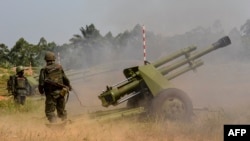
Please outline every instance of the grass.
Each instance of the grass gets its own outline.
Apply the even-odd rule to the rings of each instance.
[[[14,74],[14,72],[10,69],[4,69],[0,68],[0,97],[2,95],[6,95],[7,91],[6,87],[7,89],[7,80],[8,80],[10,75]]]
[[[25,105],[20,105],[15,103],[13,99],[13,97],[11,97],[6,100],[4,100],[0,101],[0,113],[5,114],[10,114],[23,113],[34,112],[38,109],[40,108],[42,99],[40,100],[32,100],[32,98],[28,97],[26,99]]]
[[[125,118],[103,122],[99,122],[89,118],[87,114],[79,116],[73,116],[69,115],[69,119],[73,121],[64,127],[54,128],[49,128],[45,126],[46,120],[44,110],[44,98],[28,97],[25,106],[15,105],[11,96],[9,99],[0,101],[0,141],[42,141],[46,140],[53,141],[131,141],[182,141],[223,141],[223,125],[226,123],[249,123],[250,112],[246,112],[249,108],[238,110],[238,109],[227,111],[219,110],[215,112],[214,111],[210,112],[208,111],[196,113],[196,117],[194,117],[192,122],[179,122],[155,120],[154,121],[146,118],[143,120],[138,120],[138,117]],[[5,87],[7,75],[0,77],[0,87]],[[1,92],[5,95],[7,91]],[[239,117],[244,117],[244,119],[240,119]]]
[[[80,117],[68,117],[73,121],[64,127],[51,129],[45,126],[46,120],[43,107],[44,101],[43,99],[39,100],[35,100],[28,98],[24,106],[21,107],[14,104],[12,100],[1,101],[0,106],[0,127],[0,140],[7,141],[34,141],[32,140],[41,141],[45,140],[56,141],[73,141],[77,140],[90,141],[125,141],[129,140],[140,141],[150,140],[159,141],[207,141],[211,140],[216,141],[221,141],[223,136],[223,125],[227,120],[224,113],[204,113],[200,114],[190,122],[179,122],[154,120],[138,120],[137,116],[103,122],[99,122],[88,118],[88,116],[84,115]]]

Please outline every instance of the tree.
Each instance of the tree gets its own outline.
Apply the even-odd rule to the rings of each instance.
[[[9,51],[8,47],[4,44],[0,44],[0,66],[2,67],[6,67],[6,65],[9,65],[10,58],[8,57]]]
[[[243,34],[244,35],[250,35],[250,19],[248,19],[245,24],[241,26],[240,30]]]
[[[48,43],[45,38],[42,37],[37,45],[34,45],[27,42],[24,38],[20,38],[16,43],[13,48],[9,51],[8,56],[8,61],[15,66],[21,65],[25,66],[29,66],[31,62],[32,66],[41,66],[39,65],[43,64],[44,60],[43,61],[44,52],[48,50],[53,51],[56,46],[56,45],[54,42]]]
[[[250,19],[248,19],[245,24],[241,26],[240,30],[243,35],[242,36],[242,44],[244,49],[244,53],[247,59],[249,58],[250,52],[249,54],[250,48]]]
[[[16,43],[14,47],[10,50],[9,57],[11,58],[10,62],[16,66],[21,65],[28,65],[30,61],[31,60],[28,60],[26,56],[31,56],[28,54],[32,53],[30,51],[29,45],[30,46],[27,41],[24,40],[24,38],[20,38]]]
[[[97,38],[101,37],[99,30],[96,29],[94,25],[95,24],[91,24],[88,26],[87,24],[85,30],[82,26],[80,29],[81,33],[82,33],[83,37],[88,39],[89,38]]]
[[[78,34],[74,34],[72,38],[69,40],[72,44],[76,44],[82,41],[83,40],[82,36]]]
[[[52,51],[56,49],[57,45],[53,42],[47,42],[45,38],[43,36],[41,39],[40,37],[39,43],[36,45],[31,47],[33,48],[30,49],[32,53],[31,59],[31,63],[35,66],[40,66],[44,64],[44,57],[45,51]]]
[[[113,36],[111,32],[108,32],[105,36],[105,38],[109,40],[113,40]]]

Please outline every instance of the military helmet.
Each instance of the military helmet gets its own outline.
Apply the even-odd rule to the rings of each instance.
[[[44,60],[45,59],[47,61],[53,61],[57,58],[55,58],[55,54],[53,52],[47,51],[45,54]]]
[[[22,71],[24,71],[24,67],[23,66],[20,66],[16,67],[16,73],[18,73]]]

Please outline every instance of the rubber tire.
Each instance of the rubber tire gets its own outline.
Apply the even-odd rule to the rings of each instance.
[[[193,115],[193,106],[192,102],[186,93],[179,89],[175,88],[167,88],[169,89],[165,89],[157,94],[153,99],[151,105],[150,112],[151,116],[153,114],[154,117],[160,118],[164,120],[167,119],[172,120],[176,120],[189,121]],[[178,111],[181,107],[182,113],[181,111],[179,115],[177,112],[177,115],[167,113],[170,112],[174,112],[172,111],[166,111],[163,107],[165,102],[172,103],[173,103],[173,100],[177,100],[180,104],[178,105],[176,104],[173,106],[178,107],[177,110]],[[170,107],[169,105],[168,107]]]

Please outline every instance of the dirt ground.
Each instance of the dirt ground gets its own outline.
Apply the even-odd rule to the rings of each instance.
[[[223,141],[223,124],[249,124],[250,122],[250,93],[250,75],[248,75],[250,68],[250,64],[234,63],[223,64],[223,65],[206,64],[198,69],[196,73],[189,72],[171,81],[176,87],[181,89],[189,95],[193,102],[194,108],[208,108],[209,112],[198,112],[192,123],[179,123],[166,121],[164,122],[158,121],[154,122],[140,121],[135,117],[105,122],[99,122],[89,118],[87,113],[99,110],[105,110],[115,108],[123,107],[124,104],[114,107],[105,108],[101,106],[101,102],[97,97],[106,87],[106,85],[112,85],[125,79],[121,71],[116,71],[108,72],[85,78],[72,81],[73,88],[80,100],[71,91],[67,107],[69,118],[72,122],[68,123],[65,127],[53,129],[45,126],[46,121],[43,111],[43,107],[34,113],[18,113],[14,115],[0,115],[0,140],[7,141],[13,141],[54,140],[62,141],[67,140],[100,141],[123,141],[128,140],[143,141],[147,140],[162,141],[209,141],[207,140],[219,141]]]

